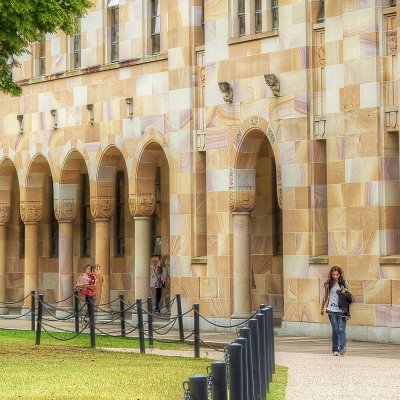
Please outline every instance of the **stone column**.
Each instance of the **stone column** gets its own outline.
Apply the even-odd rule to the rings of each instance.
[[[0,206],[0,301],[5,303],[6,299],[6,225],[9,219],[10,215],[10,205],[3,202]],[[0,314],[8,314],[8,308],[4,304],[0,303]]]
[[[250,212],[232,212],[233,222],[233,305],[233,311],[232,318],[247,318],[251,313],[251,285],[250,240]]]
[[[54,208],[59,227],[59,284],[58,301],[62,301],[73,294],[73,287],[74,283],[73,278],[73,221],[76,215],[76,204],[75,200],[56,200]],[[72,297],[58,304],[60,308],[73,308],[73,299]]]
[[[135,284],[135,297],[145,300],[150,296],[150,268],[151,246],[151,215],[154,213],[155,203],[154,193],[147,193],[145,194],[138,194],[130,196],[129,201],[130,210],[131,214],[134,218],[135,224],[135,262],[134,266]]]
[[[31,290],[35,290],[36,294],[39,295],[38,272],[38,224],[42,216],[43,209],[43,205],[41,201],[22,201],[20,204],[20,210],[21,218],[25,225],[25,254],[24,277],[24,297],[30,294]],[[30,297],[27,297],[24,302],[24,308],[30,308],[31,302]]]
[[[108,196],[99,196],[91,199],[91,210],[95,223],[96,238],[95,251],[95,263],[101,267],[101,273],[103,276],[102,293],[95,295],[101,296],[100,303],[102,304],[110,302],[110,219],[114,211],[114,197]],[[111,309],[111,306],[100,306],[104,309]]]

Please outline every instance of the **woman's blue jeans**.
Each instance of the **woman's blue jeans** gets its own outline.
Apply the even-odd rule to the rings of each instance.
[[[343,313],[339,312],[328,312],[328,313],[332,328],[332,352],[341,351],[346,345],[346,335],[345,331],[346,325],[346,320],[343,316]]]

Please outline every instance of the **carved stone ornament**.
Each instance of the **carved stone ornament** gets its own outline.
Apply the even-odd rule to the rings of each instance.
[[[42,217],[43,211],[43,203],[40,201],[21,201],[20,204],[20,212],[21,218],[24,223],[35,223],[39,222]]]
[[[10,215],[10,204],[6,203],[0,203],[0,225],[4,225],[8,222]]]
[[[90,207],[92,215],[94,219],[110,219],[114,212],[114,197],[110,196],[99,196],[97,197],[92,197],[90,200]]]
[[[326,60],[325,47],[326,46],[322,45],[318,47],[317,51],[318,63],[318,67],[323,68],[326,66]]]
[[[259,117],[257,116],[251,116],[250,119],[250,127],[253,128],[258,128],[259,126]]]
[[[64,199],[60,200],[55,200],[55,204],[54,211],[56,219],[60,222],[65,222],[70,221],[72,222],[76,216],[77,212],[77,208],[76,201],[73,199]]]
[[[283,209],[283,201],[282,197],[283,193],[282,186],[282,170],[280,165],[277,165],[276,168],[276,175],[277,193],[277,198],[278,204],[281,209]]]
[[[231,85],[227,82],[219,82],[218,85],[220,90],[223,94],[223,98],[226,103],[232,104],[233,100],[233,91]]]
[[[129,204],[130,212],[133,217],[145,217],[150,216],[154,213],[155,205],[155,197],[153,193],[147,193],[141,194],[133,195],[129,197]]]
[[[269,86],[272,91],[272,92],[275,97],[279,97],[280,95],[280,84],[279,80],[275,74],[266,74],[264,76],[266,84]]]
[[[250,188],[240,188],[237,190],[231,190],[229,198],[230,208],[232,212],[251,212],[254,207],[255,203],[255,192],[254,188],[248,187]]]
[[[388,32],[387,33],[387,41],[386,39],[387,45],[387,54],[390,55],[397,55],[397,31],[390,31]]]

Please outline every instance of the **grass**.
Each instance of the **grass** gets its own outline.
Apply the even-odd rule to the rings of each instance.
[[[35,333],[30,331],[0,330],[0,398],[6,400],[16,399],[33,400],[43,399],[50,400],[70,400],[74,399],[95,400],[125,400],[174,400],[183,398],[182,382],[197,373],[206,374],[206,369],[211,361],[206,359],[144,355],[132,353],[110,352],[88,348],[90,337],[82,335],[74,340],[66,342],[57,341],[44,334],[40,346],[34,346]],[[270,393],[266,399],[273,400],[283,399],[287,378],[287,368],[277,367]],[[98,347],[138,347],[138,340],[96,337]],[[157,348],[172,349],[192,349],[189,345],[157,344]]]

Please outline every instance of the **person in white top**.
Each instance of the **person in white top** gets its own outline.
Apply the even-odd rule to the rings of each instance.
[[[324,315],[325,305],[332,327],[332,351],[334,356],[344,355],[346,344],[346,331],[345,333],[347,317],[343,314],[343,310],[339,306],[339,293],[345,293],[348,289],[348,284],[344,278],[342,269],[338,266],[333,266],[329,273],[328,279],[324,285],[324,297],[322,302],[321,315]]]

